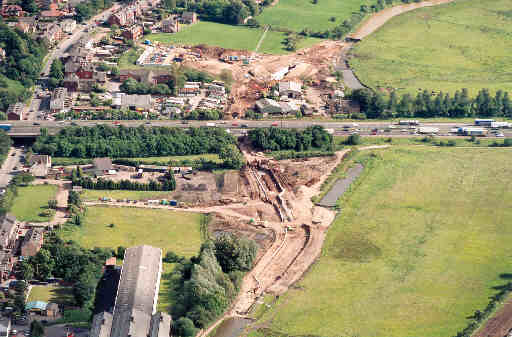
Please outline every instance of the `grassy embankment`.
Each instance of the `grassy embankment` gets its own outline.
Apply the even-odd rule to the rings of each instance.
[[[379,30],[354,47],[352,52],[354,56],[350,62],[360,80],[371,88],[396,88],[403,93],[408,92],[413,94],[423,89],[453,93],[463,88],[468,88],[472,97],[482,88],[489,88],[492,92],[500,89],[512,91],[512,78],[509,70],[512,65],[512,55],[509,50],[512,40],[512,15],[510,11],[510,0],[480,0],[477,7],[472,0],[460,0],[449,4],[420,9],[395,17]]]
[[[200,214],[153,209],[106,207],[96,206],[98,207],[88,207],[84,224],[80,227],[66,227],[60,231],[61,237],[66,240],[74,240],[82,246],[87,248],[98,247],[105,247],[116,248],[120,246],[128,247],[145,244],[162,248],[164,256],[167,251],[172,251],[181,256],[189,257],[198,254],[202,239],[200,226],[205,223],[205,216]],[[170,285],[168,278],[175,264],[164,263],[158,304],[158,309],[166,311],[172,302],[168,289]],[[114,223],[114,227],[109,226]]]
[[[144,38],[166,44],[193,45],[203,44],[211,46],[217,46],[230,49],[254,51],[263,33],[263,29],[256,29],[239,26],[226,25],[212,22],[203,21],[196,24],[188,26],[181,31],[175,34],[161,33],[148,35]],[[272,54],[285,54],[289,52],[285,50],[283,42],[285,38],[285,33],[268,31],[262,43],[258,52]],[[309,38],[300,40],[297,49],[308,47],[320,41],[319,39]]]
[[[366,161],[366,170],[346,196],[341,199],[343,212],[336,219],[329,230],[321,257],[300,282],[277,300],[276,304],[265,313],[259,313],[261,326],[269,327],[250,332],[250,336],[313,335],[326,336],[424,336],[439,337],[452,336],[467,324],[467,319],[475,310],[485,308],[491,296],[498,291],[493,288],[508,283],[499,274],[510,273],[510,264],[512,229],[508,225],[512,216],[512,182],[508,178],[512,173],[510,149],[471,149],[416,147],[395,147],[376,151],[373,156],[367,151],[358,153],[353,159]]]
[[[37,222],[45,222],[51,220],[47,217],[40,214],[48,208],[48,201],[55,198],[57,190],[57,187],[52,185],[33,185],[35,186],[19,187],[18,190],[18,195],[14,200],[10,213],[14,214],[18,221]]]

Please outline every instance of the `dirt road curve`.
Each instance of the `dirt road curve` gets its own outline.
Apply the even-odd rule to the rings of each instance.
[[[486,322],[485,326],[478,331],[472,336],[476,337],[500,337],[507,336],[509,330],[512,325],[512,299],[509,299],[499,311],[491,318]]]
[[[430,1],[426,1],[419,3],[414,3],[395,6],[385,9],[373,15],[367,20],[361,26],[355,33],[349,36],[355,39],[362,39],[366,37],[382,26],[393,17],[404,13],[413,10],[424,7],[428,7],[448,3],[455,0],[432,0]]]

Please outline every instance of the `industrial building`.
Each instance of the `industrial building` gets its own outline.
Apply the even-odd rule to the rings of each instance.
[[[171,318],[168,314],[156,311],[162,266],[162,249],[144,245],[126,249],[116,298],[113,313],[104,312],[96,314],[93,319],[90,336],[95,337],[134,337],[138,336],[169,337],[170,333]]]

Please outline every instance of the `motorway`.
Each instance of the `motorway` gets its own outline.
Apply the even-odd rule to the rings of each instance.
[[[412,129],[407,126],[399,126],[388,121],[384,122],[377,121],[352,123],[348,122],[319,121],[297,120],[268,120],[262,121],[246,120],[224,121],[190,121],[186,122],[173,120],[156,120],[152,121],[144,120],[122,121],[72,121],[59,122],[51,121],[38,121],[35,123],[31,121],[10,121],[12,128],[9,134],[12,136],[20,136],[34,134],[39,134],[39,128],[43,127],[48,129],[49,133],[54,134],[61,128],[74,125],[78,126],[111,125],[122,125],[128,127],[136,127],[141,125],[150,126],[183,127],[183,128],[207,126],[207,123],[215,123],[215,126],[232,130],[234,133],[239,133],[241,129],[248,129],[274,126],[282,128],[297,128],[302,129],[314,125],[318,125],[328,129],[333,129],[336,134],[348,134],[355,131],[363,135],[370,135],[374,129],[378,129],[378,134],[388,136],[417,136]],[[439,129],[438,136],[455,136],[449,133],[452,128],[473,125],[469,123],[458,123],[451,122],[447,123],[422,123],[421,126],[435,127]],[[505,137],[512,137],[512,129],[505,129],[501,131]],[[344,127],[348,125],[352,127],[350,130]]]

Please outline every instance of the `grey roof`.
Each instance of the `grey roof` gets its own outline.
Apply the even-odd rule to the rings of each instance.
[[[97,170],[106,171],[113,169],[112,162],[110,158],[105,157],[103,158],[94,158],[93,160],[93,164],[94,166]]]
[[[91,327],[90,336],[93,337],[109,337],[110,335],[112,324],[112,319],[113,317],[111,313],[106,312],[102,312],[93,316],[93,319]]]
[[[1,248],[6,249],[11,239],[15,233],[16,227],[16,220],[12,221],[12,216],[6,216],[2,221],[0,228],[0,243],[3,247]]]
[[[30,157],[29,164],[30,165],[38,164],[51,165],[51,157],[48,155],[44,155],[34,154]]]
[[[114,310],[111,333],[110,337],[147,336],[150,329],[150,324],[152,317],[156,310],[161,272],[161,257],[162,253],[161,249],[145,245],[126,249],[119,284]]]
[[[121,106],[124,107],[131,107],[148,109],[152,106],[152,102],[151,95],[125,95],[121,97]]]
[[[46,310],[50,310],[57,311],[59,310],[59,307],[57,303],[49,303],[46,308]]]
[[[166,313],[158,312],[152,316],[150,329],[148,337],[170,337],[170,332],[171,322],[172,320],[170,315]]]

